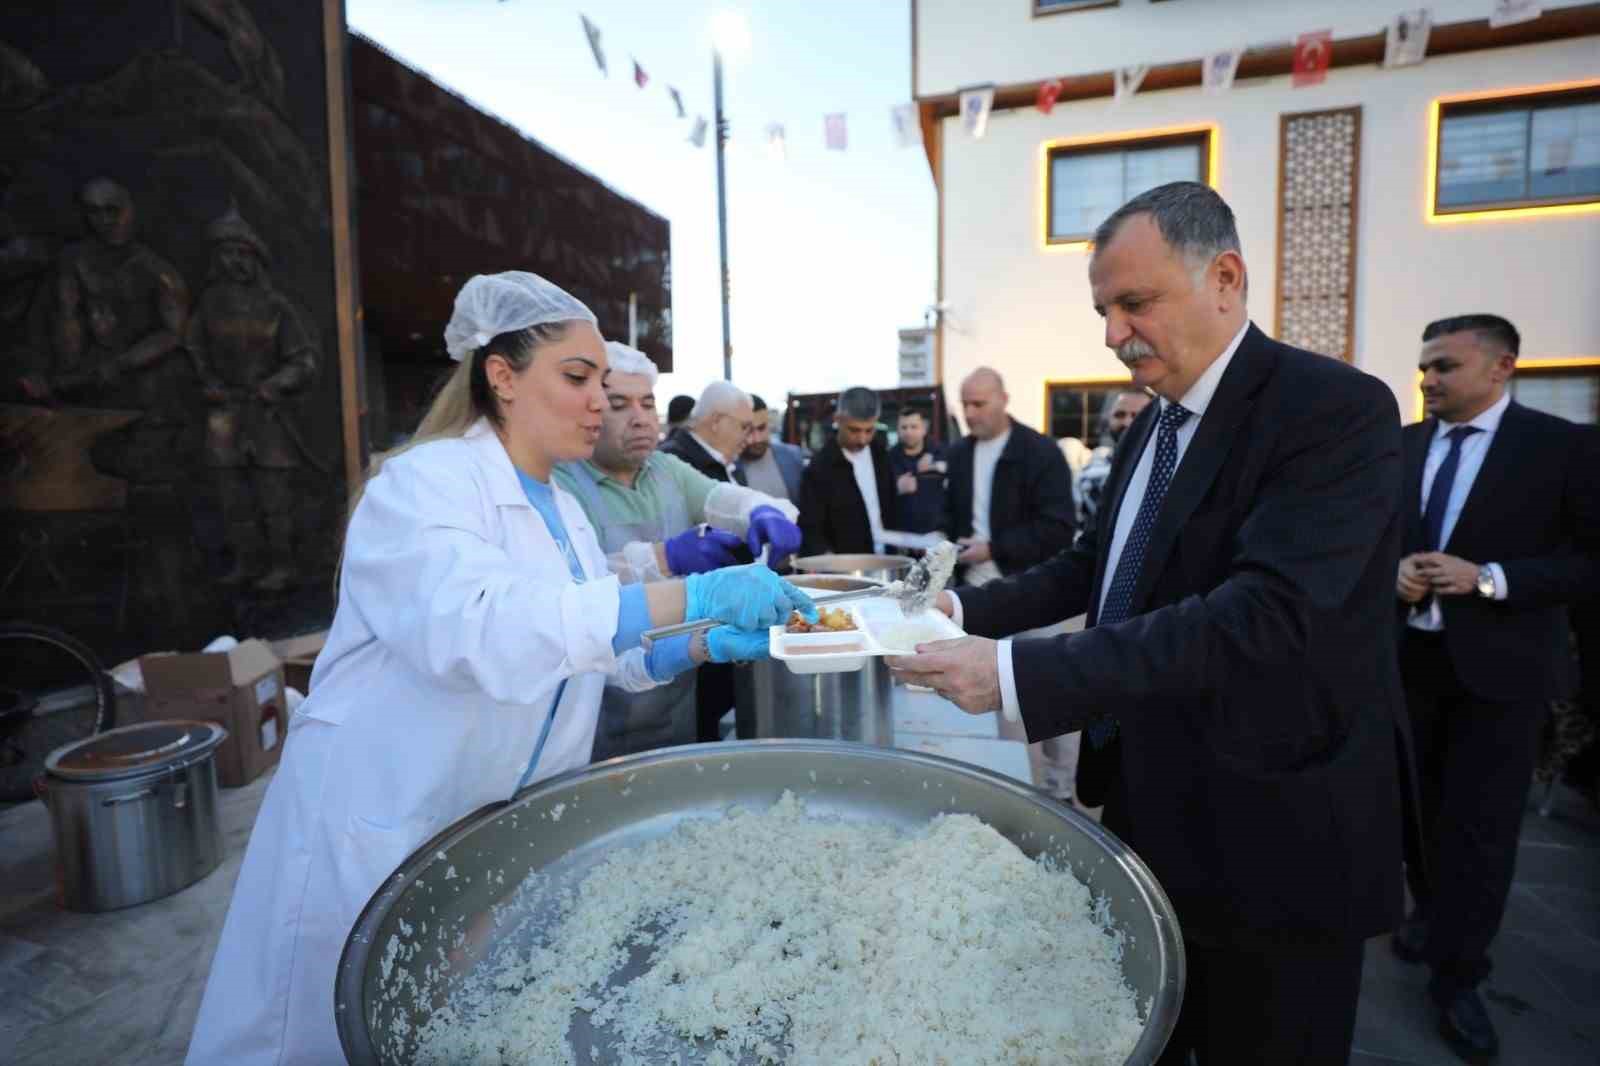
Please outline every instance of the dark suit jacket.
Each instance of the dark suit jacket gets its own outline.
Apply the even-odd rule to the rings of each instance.
[[[801,555],[831,553],[873,553],[874,547],[869,518],[850,463],[834,436],[813,458],[803,472],[798,506],[800,511],[798,522],[803,536]],[[884,528],[896,529],[896,499],[883,435],[879,434],[870,444],[880,506],[880,515]]]
[[[1159,403],[1140,414],[1113,461],[1098,522],[1074,547],[1016,577],[960,592],[968,632],[999,637],[1088,612],[1090,629],[1069,636],[1016,640],[1011,648],[1014,677],[1028,736],[1035,740],[1069,732],[1106,711],[1118,721],[1121,829],[1173,898],[1185,935],[1199,943],[1235,946],[1346,942],[1393,928],[1401,913],[1400,800],[1394,734],[1403,699],[1395,650],[1394,582],[1400,547],[1402,462],[1397,404],[1386,385],[1338,361],[1279,344],[1249,327],[1172,479],[1148,546],[1128,621],[1094,626],[1111,537],[1131,473],[1154,429]]]
[[[1569,646],[1568,606],[1600,594],[1600,450],[1596,450],[1596,431],[1512,402],[1507,408],[1443,552],[1480,564],[1499,563],[1506,574],[1507,600],[1495,601],[1473,595],[1441,597],[1447,647],[1459,681],[1478,698],[1499,701],[1541,701],[1571,695],[1574,683]],[[1428,419],[1403,430],[1405,465],[1403,555],[1423,550],[1421,485],[1426,456],[1438,422]]]
[[[728,482],[732,480],[723,464],[696,441],[687,429],[678,429],[659,447],[661,451],[674,455],[698,471],[715,480]]]
[[[774,458],[785,486],[787,498],[792,501],[798,500],[799,496],[801,479],[805,465],[805,455],[799,447],[774,440],[769,443],[770,452]],[[746,476],[745,463],[742,459],[736,464],[742,476]]]
[[[1075,510],[1071,475],[1060,448],[1049,438],[1028,427],[1012,421],[1011,434],[997,462],[991,496],[989,522],[993,559],[1003,574],[1014,574],[1045,560],[1074,542]],[[948,464],[943,530],[953,540],[973,534],[972,503],[976,438],[970,435],[952,445],[945,456]]]

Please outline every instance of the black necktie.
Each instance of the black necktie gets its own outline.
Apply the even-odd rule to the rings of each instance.
[[[1481,431],[1476,427],[1464,425],[1452,428],[1446,435],[1449,445],[1448,453],[1436,473],[1426,504],[1423,517],[1424,550],[1432,552],[1441,550],[1444,519],[1459,466],[1461,447],[1466,438]]]
[[[1192,413],[1178,404],[1170,404],[1160,413],[1156,446],[1148,483],[1127,540],[1124,545],[1096,621],[1097,625],[1118,623],[1128,618],[1143,559],[1166,492],[1177,463],[1177,431]],[[1107,718],[1091,724],[1087,730],[1092,746],[1102,748],[1116,733],[1116,720]]]

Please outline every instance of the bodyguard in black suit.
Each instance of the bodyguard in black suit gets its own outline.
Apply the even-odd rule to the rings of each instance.
[[[992,561],[1002,576],[1017,573],[1045,560],[1072,543],[1075,525],[1071,474],[1059,446],[1048,437],[1010,418],[1005,409],[1006,396],[1000,376],[989,368],[979,368],[962,385],[963,408],[972,432],[948,449],[944,531],[949,538],[963,545],[963,566]],[[983,517],[983,535],[975,536],[974,493],[975,467],[980,441],[997,439],[1004,434],[1005,443],[993,465],[987,515]]]
[[[1418,365],[1429,418],[1403,430],[1405,541],[1395,589],[1402,605],[1400,654],[1420,796],[1422,841],[1408,841],[1407,869],[1419,907],[1393,939],[1395,952],[1408,961],[1429,963],[1442,1034],[1467,1061],[1483,1061],[1497,1053],[1498,1039],[1476,988],[1491,970],[1488,949],[1498,929],[1513,876],[1520,825],[1549,702],[1573,691],[1567,607],[1591,596],[1600,580],[1600,463],[1591,429],[1521,406],[1507,392],[1521,341],[1512,324],[1494,315],[1467,315],[1429,324]]]
[[[1383,384],[1337,361],[1276,343],[1247,322],[1245,270],[1231,210],[1211,189],[1177,182],[1137,196],[1101,225],[1089,269],[1096,309],[1106,318],[1106,340],[1140,385],[1159,395],[1128,431],[1107,483],[1102,520],[1073,548],[1019,575],[940,599],[977,636],[923,646],[926,652],[890,665],[974,711],[1016,713],[1034,740],[1089,726],[1089,744],[1120,733],[1120,754],[1103,820],[1148,862],[1176,906],[1186,943],[1188,982],[1181,1017],[1161,1063],[1242,1064],[1346,1066],[1353,1031],[1365,938],[1394,927],[1401,914],[1399,790],[1393,738],[1402,698],[1395,656],[1391,574],[1399,559],[1400,435],[1395,397]],[[998,642],[988,640],[1088,611],[1088,628],[1079,634]]]

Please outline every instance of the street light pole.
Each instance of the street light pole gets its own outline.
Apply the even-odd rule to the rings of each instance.
[[[730,330],[728,253],[725,184],[725,145],[727,138],[727,128],[723,110],[722,73],[722,57],[720,48],[713,48],[713,63],[716,173],[717,183],[717,203],[720,253],[720,278],[724,380],[732,380],[731,366],[732,352]]]

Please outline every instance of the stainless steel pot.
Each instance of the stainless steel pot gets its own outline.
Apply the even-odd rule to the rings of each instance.
[[[562,896],[611,851],[659,837],[683,821],[715,816],[733,803],[762,808],[792,790],[814,813],[917,827],[941,812],[969,812],[981,818],[1031,856],[1049,854],[1103,898],[1112,921],[1125,935],[1122,970],[1145,1012],[1145,1030],[1125,1064],[1143,1066],[1156,1062],[1176,1021],[1185,981],[1184,947],[1173,907],[1147,867],[1127,846],[1084,816],[1009,778],[953,760],[862,745],[809,741],[755,741],[668,749],[610,761],[537,783],[506,804],[491,805],[469,815],[418,848],[372,897],[348,936],[336,977],[334,1007],[341,1043],[351,1066],[398,1066],[414,1061],[418,1028],[450,997],[486,987],[501,960],[513,954],[522,959]],[[577,1062],[614,1063],[610,1036],[575,1009],[567,1038]],[[531,873],[543,880],[523,895],[518,887]],[[638,971],[631,963],[611,979],[616,984]],[[682,1045],[684,1061],[701,1061],[691,1045]]]
[[[215,751],[228,734],[219,724],[197,721],[156,721],[117,728],[58,749],[47,758],[41,792],[50,812],[63,905],[72,910],[96,912],[131,906],[177,892],[214,870],[222,858]]]
[[[860,670],[838,673],[794,674],[781,662],[769,659],[735,667],[734,675],[735,704],[747,714],[753,709],[756,738],[839,739],[892,747],[894,739],[891,700],[892,679],[883,656],[870,656]],[[881,585],[885,582],[869,578],[827,574],[795,574],[790,580],[803,589],[847,592]],[[831,558],[852,559],[889,558],[840,556]]]
[[[792,564],[794,569],[801,572],[846,575],[873,579],[890,580],[900,577],[911,567],[912,560],[905,556],[865,554],[837,554],[831,553],[796,558]]]

